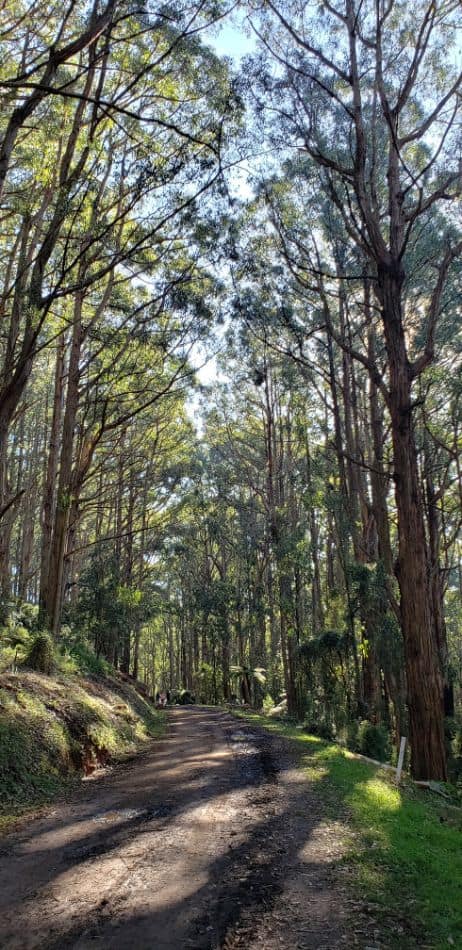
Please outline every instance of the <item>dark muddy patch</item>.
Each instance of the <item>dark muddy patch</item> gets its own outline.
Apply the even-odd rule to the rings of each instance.
[[[274,745],[268,735],[257,730],[248,730],[244,728],[227,732],[227,738],[236,759],[236,766],[248,781],[249,777],[253,780],[252,784],[259,783],[263,780],[271,782],[277,781],[278,774],[281,770],[281,762],[274,752]]]
[[[249,853],[247,843],[237,848],[219,870],[217,878],[218,884],[213,905],[207,908],[194,924],[194,934],[187,943],[188,950],[225,950],[228,941],[238,933],[243,935],[248,928],[252,928],[252,917],[272,910],[283,889],[283,871],[279,861],[280,849],[268,849],[268,834],[266,830],[253,836],[251,852]]]

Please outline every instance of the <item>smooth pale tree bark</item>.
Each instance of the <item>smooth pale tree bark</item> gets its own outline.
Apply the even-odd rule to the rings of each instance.
[[[226,609],[223,613],[221,625],[221,647],[222,675],[223,693],[225,701],[229,701],[230,697],[230,638],[229,619]]]
[[[292,604],[291,583],[284,557],[281,518],[282,508],[284,504],[283,457],[280,426],[278,431],[277,408],[271,369],[268,364],[265,368],[264,391],[264,414],[267,476],[266,481],[268,515],[272,554],[274,558],[277,576],[278,605],[280,646],[288,713],[295,716],[297,709],[294,669],[294,647],[293,636],[290,626],[290,616]]]
[[[65,558],[71,501],[70,492],[74,453],[74,435],[79,402],[80,366],[81,349],[84,335],[82,325],[83,293],[77,293],[75,301],[67,378],[67,385],[60,451],[59,472],[55,513],[47,576],[41,595],[45,620],[49,628],[55,635],[58,631],[63,591],[64,563]]]
[[[312,463],[307,429],[305,435],[306,484],[310,499],[309,515],[310,531],[310,550],[312,563],[313,577],[311,587],[311,611],[313,632],[316,637],[321,633],[324,626],[324,613],[322,593],[319,542],[319,533],[316,508],[314,502],[314,489],[312,473]]]
[[[135,496],[135,489],[132,464],[129,453],[128,458],[130,468],[128,479],[126,512],[123,524],[124,543],[123,548],[123,564],[121,578],[122,582],[129,592],[132,586],[134,561],[133,538]],[[130,614],[128,609],[122,636],[122,645],[121,668],[122,672],[128,675],[130,671],[132,640],[132,628]]]
[[[271,555],[267,559],[266,582],[268,621],[270,637],[270,655],[271,659],[270,674],[271,694],[276,697],[280,691],[280,685],[279,664],[278,660],[280,653],[280,637],[276,619],[275,598],[275,587],[273,567]]]
[[[30,469],[25,492],[23,498],[21,517],[20,545],[18,563],[17,595],[21,601],[32,600],[30,588],[30,582],[33,575],[33,560],[34,544],[38,519],[39,487],[39,455],[41,447],[42,434],[37,424],[34,431],[28,436],[31,441],[29,463]]]

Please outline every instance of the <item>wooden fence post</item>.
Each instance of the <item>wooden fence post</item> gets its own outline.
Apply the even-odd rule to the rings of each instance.
[[[400,783],[404,759],[405,750],[407,738],[403,736],[401,738],[399,754],[395,778],[396,784]]]

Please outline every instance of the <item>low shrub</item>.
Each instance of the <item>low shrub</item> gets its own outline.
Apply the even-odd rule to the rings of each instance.
[[[351,720],[346,723],[344,739],[345,738],[346,747],[351,751],[354,752],[359,752],[359,743],[358,738],[359,724],[359,720]]]
[[[26,665],[33,670],[48,675],[52,673],[55,667],[54,646],[53,642],[49,634],[45,632],[40,632],[34,638],[26,656]]]
[[[194,695],[191,691],[187,689],[182,689],[179,695],[179,704],[183,705],[194,704],[196,700]]]
[[[103,676],[107,676],[113,673],[113,669],[109,663],[101,657],[99,657],[86,645],[80,641],[72,644],[69,649],[69,654],[76,664],[78,671],[84,675]]]
[[[309,734],[314,735],[327,741],[331,741],[335,738],[336,734],[335,726],[331,722],[320,720],[309,720],[304,722],[304,730]]]
[[[29,629],[20,622],[15,614],[11,614],[8,618],[6,624],[0,628],[0,672],[4,672],[16,669],[24,660],[31,646],[31,635]]]
[[[381,724],[374,724],[366,720],[361,720],[358,725],[357,740],[357,751],[373,759],[383,762],[389,761],[390,755],[390,738],[387,729]]]

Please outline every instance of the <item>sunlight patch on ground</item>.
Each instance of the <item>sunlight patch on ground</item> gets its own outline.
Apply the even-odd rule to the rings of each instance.
[[[402,800],[400,792],[377,777],[373,777],[365,782],[358,783],[354,788],[351,798],[357,800],[363,799],[367,807],[374,806],[385,812],[396,812],[402,805]]]
[[[313,829],[309,838],[299,851],[299,857],[302,862],[311,865],[316,864],[321,865],[329,865],[337,861],[345,854],[347,830],[343,824],[339,822],[329,822],[329,825],[323,822]]]

